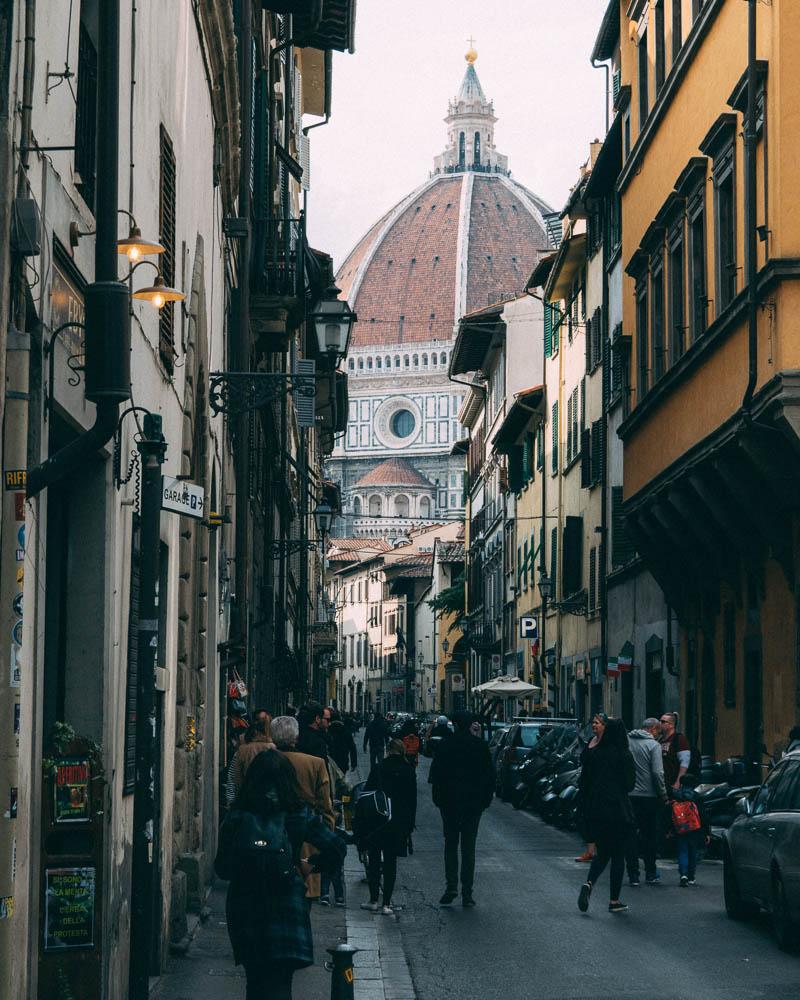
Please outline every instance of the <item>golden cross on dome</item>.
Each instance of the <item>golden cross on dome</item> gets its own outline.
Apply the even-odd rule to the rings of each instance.
[[[478,54],[474,46],[475,44],[475,40],[471,35],[470,38],[467,40],[470,47],[469,50],[465,56],[466,61],[472,65],[478,58]]]

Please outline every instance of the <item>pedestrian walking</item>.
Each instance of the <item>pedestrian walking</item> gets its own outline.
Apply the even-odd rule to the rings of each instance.
[[[642,727],[629,733],[629,748],[633,756],[635,771],[635,785],[630,797],[637,826],[631,837],[626,857],[629,883],[633,888],[640,885],[639,857],[643,858],[647,885],[661,882],[656,862],[659,839],[659,818],[667,801],[667,795],[664,777],[662,748],[659,741],[660,733],[660,720],[651,717],[644,720]]]
[[[298,751],[327,760],[329,752],[327,734],[331,719],[331,710],[314,701],[307,703],[301,708],[297,719],[300,729],[297,747]]]
[[[671,809],[673,830],[676,842],[680,887],[696,886],[696,869],[704,841],[708,843],[710,839],[704,825],[696,803],[697,796],[691,784],[691,779],[684,779],[679,788],[673,791]]]
[[[341,866],[346,849],[342,841],[302,802],[292,766],[284,756],[272,749],[258,755],[247,770],[243,784],[232,809],[222,824],[215,868],[218,877],[229,880],[226,907],[227,926],[236,964],[244,966],[247,980],[246,1000],[262,1000],[266,994],[273,1000],[291,1000],[294,971],[314,963],[312,934],[308,909],[304,901],[304,875]],[[264,841],[277,846],[263,850]]]
[[[476,904],[473,896],[476,841],[482,813],[491,803],[494,794],[495,778],[487,744],[474,730],[480,733],[480,725],[471,713],[461,712],[453,716],[457,732],[443,739],[434,756],[430,774],[433,802],[440,810],[443,827],[445,854],[445,891],[440,900],[440,905],[450,905],[458,896],[459,874],[459,843],[461,850],[461,869],[460,873],[462,905],[468,908]]]
[[[313,813],[321,818],[329,829],[335,829],[336,817],[332,801],[328,768],[324,760],[313,754],[300,752],[296,748],[299,738],[298,720],[284,715],[273,720],[271,730],[276,747],[290,763],[295,773],[300,796]],[[318,874],[310,874],[307,880],[307,898],[311,901],[321,898],[321,881]]]
[[[417,723],[412,719],[408,719],[401,728],[399,736],[404,745],[406,758],[414,767],[418,767],[420,744]]]
[[[692,754],[690,744],[685,736],[677,731],[678,715],[674,712],[663,712],[660,719],[664,777],[668,791],[680,789],[682,779],[690,770]]]
[[[428,739],[445,739],[453,735],[448,723],[447,716],[441,715],[437,717],[435,724],[430,733]]]
[[[380,711],[376,710],[371,720],[365,729],[363,748],[365,752],[369,749],[370,761],[370,772],[383,758],[388,736],[388,726]]]
[[[357,767],[358,760],[356,744],[350,731],[338,714],[333,714],[328,731],[329,756],[333,759],[342,773],[346,775],[349,770]]]
[[[634,828],[635,822],[629,795],[635,784],[635,767],[633,757],[629,749],[627,732],[621,719],[609,719],[596,746],[585,755],[579,783],[589,839],[596,845],[597,853],[591,864],[587,880],[581,888],[578,903],[581,912],[586,912],[594,885],[609,863],[611,863],[609,912],[614,913],[624,912],[628,908],[619,898],[625,870],[625,854],[627,842]]]
[[[266,750],[276,748],[270,737],[271,717],[266,709],[258,708],[253,715],[253,721],[232,759],[229,767],[226,784],[226,804],[231,805],[241,789],[247,769],[256,755]]]
[[[392,899],[397,873],[397,859],[407,856],[411,847],[411,838],[416,822],[417,794],[415,769],[405,758],[405,748],[401,740],[391,740],[386,755],[372,770],[365,787],[366,791],[381,790],[391,802],[391,820],[371,837],[366,847],[367,859],[367,876],[370,896],[369,901],[361,904],[361,908],[376,913],[393,914]]]
[[[609,718],[603,712],[598,712],[592,717],[591,722],[592,737],[582,753],[581,758],[581,766],[583,767],[588,753],[594,750],[599,744]],[[590,842],[586,830],[586,825],[583,814],[583,807],[581,806],[579,821],[579,831],[587,844],[582,854],[575,858],[575,862],[590,863],[596,856],[595,844]]]

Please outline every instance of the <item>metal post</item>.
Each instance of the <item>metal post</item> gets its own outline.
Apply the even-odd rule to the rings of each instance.
[[[342,943],[334,947],[326,949],[331,958],[330,962],[325,965],[332,972],[331,991],[331,1000],[354,1000],[354,981],[353,958],[360,949],[352,945]]]
[[[150,958],[153,927],[153,847],[154,789],[153,756],[155,737],[155,672],[158,641],[157,592],[160,560],[161,468],[166,448],[160,415],[147,413],[143,422],[143,436],[137,445],[142,459],[140,589],[140,608],[136,718],[136,776],[133,823],[133,860],[131,902],[132,915],[130,945],[130,1000],[146,1000],[149,993]]]

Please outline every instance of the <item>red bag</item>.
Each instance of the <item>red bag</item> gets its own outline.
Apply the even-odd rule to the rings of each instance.
[[[699,812],[695,803],[690,801],[674,801],[672,804],[672,819],[676,834],[683,835],[699,830],[701,827],[701,822]]]

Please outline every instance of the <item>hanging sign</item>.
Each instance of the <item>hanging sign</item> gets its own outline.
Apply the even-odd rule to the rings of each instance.
[[[95,878],[97,870],[93,867],[77,868],[54,868],[45,870],[45,922],[44,945],[45,951],[55,951],[94,947]]]
[[[534,641],[538,639],[538,619],[534,616],[521,616],[519,620],[520,638],[524,640],[527,639]]]
[[[6,491],[24,491],[27,483],[27,471],[24,469],[15,469],[11,470],[4,470],[4,482]]]
[[[204,502],[204,487],[168,476],[162,476],[162,509],[184,515],[199,520],[203,518]]]
[[[57,761],[54,782],[54,819],[57,824],[83,822],[90,819],[90,804],[89,783],[90,769],[88,760],[84,758],[64,758]]]

